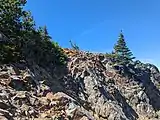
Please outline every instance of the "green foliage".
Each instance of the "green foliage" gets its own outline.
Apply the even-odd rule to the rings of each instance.
[[[118,55],[113,53],[114,52],[110,53],[107,53],[105,54],[106,58],[110,60],[112,62],[109,64],[114,65],[117,61],[117,59],[116,59]]]
[[[19,52],[17,52],[14,45],[0,44],[0,63],[3,63],[1,64],[5,63],[18,61],[20,58]]]
[[[114,59],[116,56],[116,54],[110,53],[106,53],[105,56],[110,59]]]
[[[133,60],[134,59],[136,58],[131,56],[133,56],[133,55],[129,48],[127,46],[125,41],[124,36],[122,33],[122,31],[119,36],[119,38],[116,45],[114,47],[114,53],[113,54],[117,55],[115,56],[117,60],[118,63],[122,64],[126,64]]]
[[[58,44],[57,42],[53,42],[52,40],[52,50],[53,48],[56,54],[57,59],[58,58],[55,62],[57,63],[55,64],[60,64],[65,65],[67,60],[67,56],[64,54],[62,49]]]
[[[29,27],[34,27],[31,25],[32,26],[28,26],[32,23],[30,23],[31,20],[31,16],[29,16],[29,12],[25,11],[23,11],[23,6],[25,5],[26,1],[24,0],[0,0],[0,21],[1,21],[0,25],[0,29],[2,33],[3,33],[9,38],[14,41],[15,45],[17,43],[20,38],[18,37],[22,36],[22,30],[29,29]],[[32,21],[33,23],[33,20]]]
[[[32,59],[38,64],[41,66],[45,67],[49,66],[58,65],[64,65],[66,62],[67,58],[64,54],[62,50],[58,44],[52,41],[51,42],[51,38],[48,34],[47,28],[45,27],[40,27],[38,30],[31,33],[29,31],[28,33],[25,40],[26,44],[23,47],[23,56],[24,54],[27,59]]]
[[[69,43],[70,42],[72,49],[79,51],[80,50],[78,46],[76,46],[78,45],[74,43],[73,45],[73,43],[70,39]]]
[[[9,40],[7,43],[1,42],[0,45],[0,61],[1,63],[6,62],[10,62],[15,61],[20,59],[24,59],[28,61],[32,61],[42,66],[46,66],[47,68],[47,65],[54,66],[57,64],[61,65],[65,65],[64,64],[67,58],[66,57],[63,53],[61,48],[60,48],[58,44],[51,42],[51,38],[48,33],[47,28],[46,26],[36,29],[35,23],[32,16],[30,11],[26,11],[22,8],[26,5],[26,0],[0,0],[0,30],[3,34],[9,38]]]

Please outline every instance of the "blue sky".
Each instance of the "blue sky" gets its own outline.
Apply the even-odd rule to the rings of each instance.
[[[110,52],[113,46],[116,42],[120,31],[122,29],[128,46],[132,51],[135,57],[145,62],[150,62],[160,67],[160,56],[159,54],[160,50],[159,45],[160,47],[160,9],[159,4],[160,6],[160,1],[158,0],[150,1],[152,0],[29,0],[25,8],[26,9],[31,11],[33,15],[37,25],[42,26],[47,25],[49,33],[53,39],[58,42],[60,46],[65,47],[70,47],[69,40],[71,39],[78,44],[79,47],[83,50],[91,51],[96,52]]]

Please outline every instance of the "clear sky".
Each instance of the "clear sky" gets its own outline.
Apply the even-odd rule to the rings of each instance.
[[[116,42],[120,31],[122,29],[128,46],[132,51],[135,57],[145,62],[150,62],[160,67],[160,6],[160,0],[28,0],[28,2],[25,9],[31,10],[37,25],[41,26],[47,25],[49,33],[54,40],[59,43],[60,46],[65,47],[70,47],[69,40],[71,39],[83,50],[87,50],[95,52],[110,52],[113,46]]]

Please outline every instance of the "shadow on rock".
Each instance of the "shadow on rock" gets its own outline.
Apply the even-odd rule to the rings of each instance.
[[[115,92],[114,96],[115,98],[118,102],[119,103],[120,103],[124,113],[128,119],[132,120],[136,120],[138,117],[138,115],[134,109],[126,102],[126,98],[123,96],[122,96],[120,92],[116,89]]]
[[[126,101],[126,100],[117,89],[114,88],[114,92],[112,93],[107,92],[103,87],[100,87],[99,89],[102,95],[103,94],[107,99],[108,97],[108,99],[113,101],[113,100],[118,102],[121,107],[123,111],[123,112],[128,119],[131,120],[136,120],[138,117],[138,115],[135,111]]]
[[[144,88],[145,88],[144,91],[148,97],[150,102],[150,103],[156,111],[160,110],[160,101],[159,103],[160,99],[160,91],[159,90],[150,79],[150,77],[148,73],[146,73],[140,78],[139,78],[142,83]]]

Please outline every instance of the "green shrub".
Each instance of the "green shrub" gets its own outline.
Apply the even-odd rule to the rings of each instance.
[[[18,51],[17,53],[15,46],[14,45],[0,44],[0,62],[1,64],[6,63],[6,64],[10,62],[14,62],[20,60],[20,56]]]

